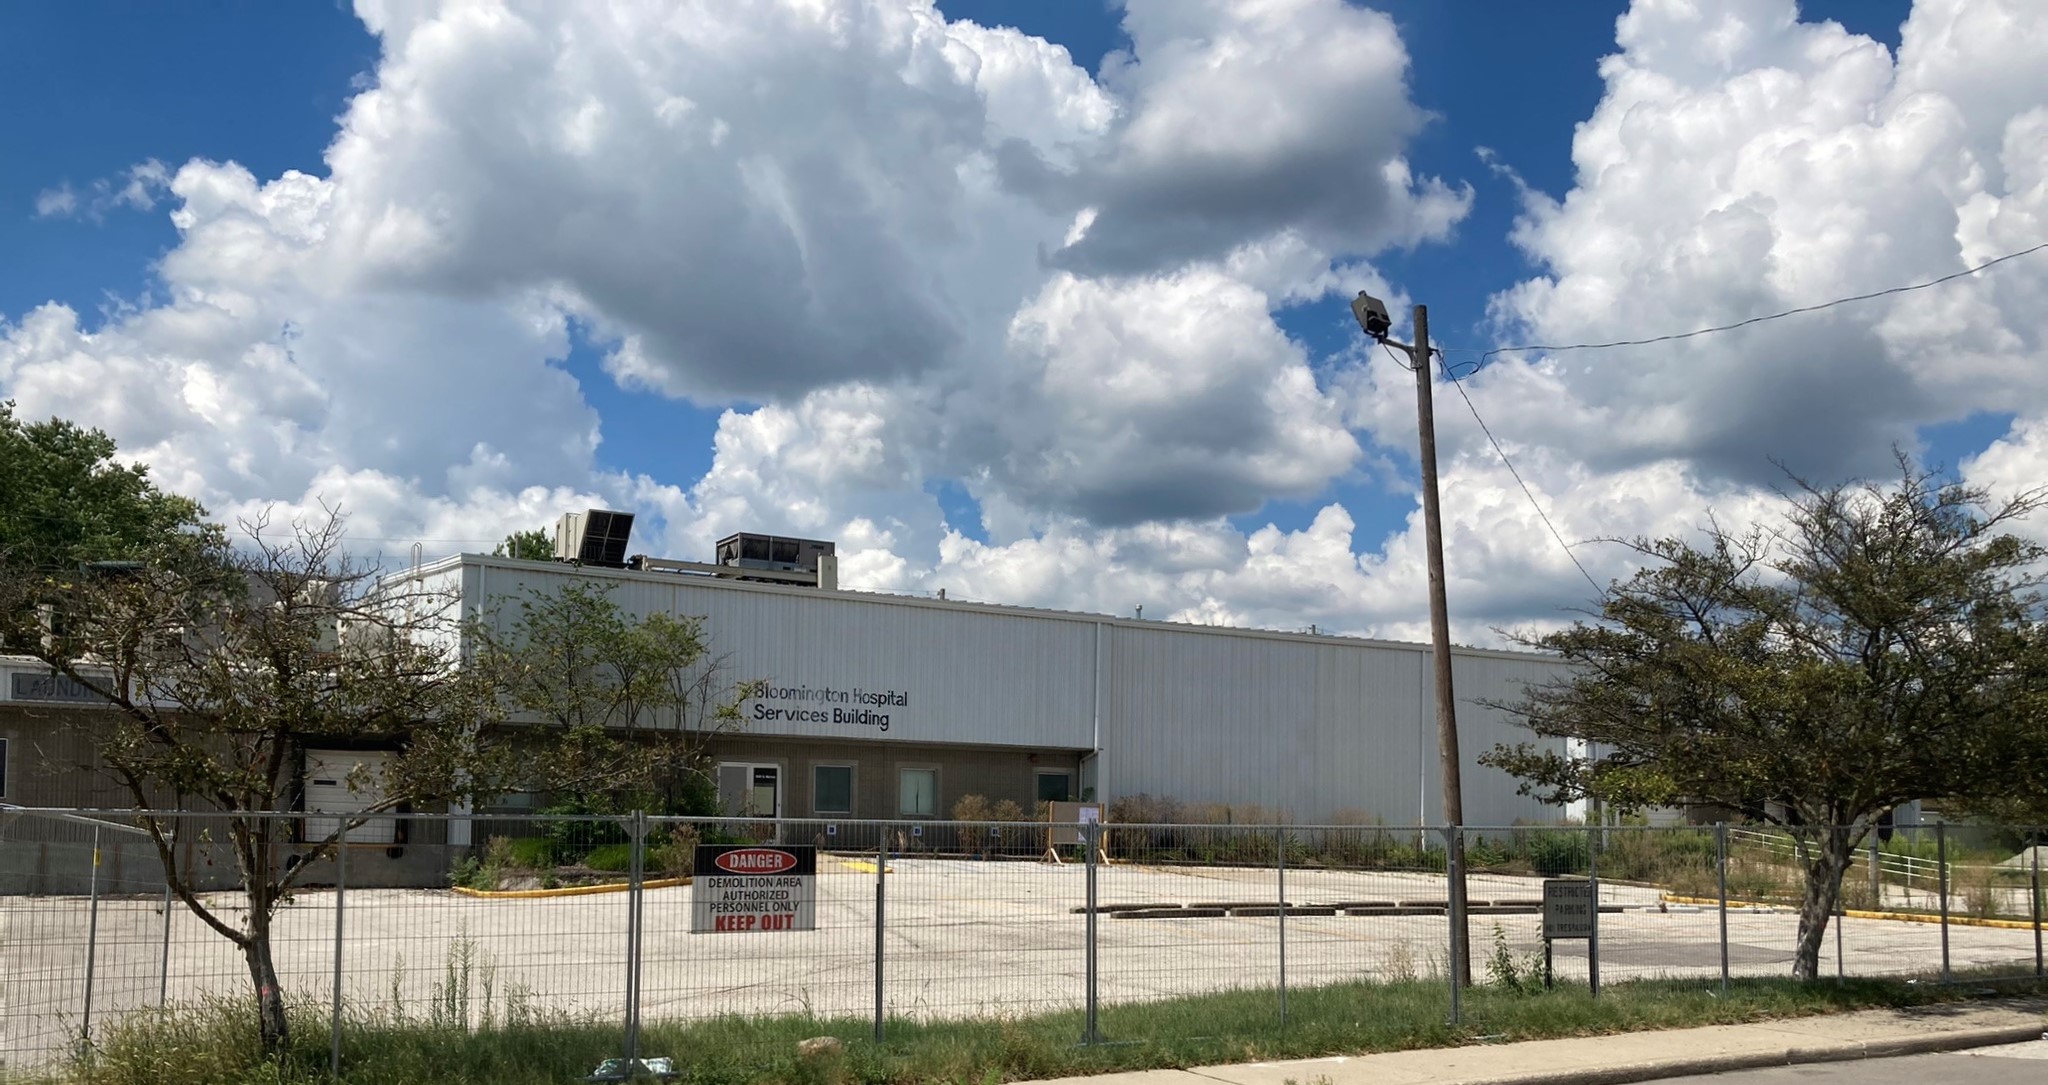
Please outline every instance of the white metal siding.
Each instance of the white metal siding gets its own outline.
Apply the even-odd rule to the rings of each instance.
[[[1073,749],[1092,748],[1094,627],[1091,622],[931,607],[910,607],[883,600],[811,591],[757,591],[677,577],[671,582],[621,577],[613,597],[631,614],[662,612],[702,618],[711,652],[725,661],[725,678],[842,691],[901,691],[909,703],[895,706],[757,700],[747,704],[747,734]],[[484,566],[481,599],[494,599],[498,627],[516,619],[519,600],[528,589],[550,590],[570,574],[537,563],[531,570]],[[756,706],[866,710],[889,715],[888,729],[846,722],[761,721],[753,717]]]
[[[465,603],[504,625],[528,589],[550,590],[572,577],[608,577],[627,611],[701,617],[713,652],[723,657],[730,680],[765,679],[778,685],[904,691],[911,703],[891,709],[889,730],[848,723],[755,720],[749,703],[748,735],[1086,750],[1094,748],[1099,710],[1101,758],[1090,766],[1099,799],[1142,793],[1181,801],[1261,807],[1300,822],[1339,820],[1408,825],[1441,821],[1430,655],[1426,647],[1342,638],[1281,635],[808,590],[768,589],[704,580],[467,559],[463,582]],[[1526,684],[1559,673],[1560,663],[1532,655],[1461,651],[1454,660],[1468,825],[1557,820],[1562,811],[1515,795],[1515,780],[1476,763],[1494,745],[1531,737],[1487,701],[1512,701]]]
[[[1113,629],[1108,706],[1104,723],[1106,791],[1113,798],[1143,793],[1189,802],[1260,806],[1301,821],[1378,819],[1390,824],[1410,824],[1416,817],[1422,700],[1416,677],[1417,652],[1328,641],[1226,636],[1197,631],[1119,625]]]
[[[1465,824],[1478,827],[1499,827],[1527,821],[1557,821],[1565,811],[1516,794],[1518,780],[1500,770],[1479,765],[1477,759],[1497,745],[1530,742],[1565,751],[1563,740],[1538,740],[1534,734],[1515,722],[1510,713],[1486,703],[1514,703],[1528,685],[1548,682],[1566,671],[1563,663],[1534,656],[1520,658],[1486,655],[1466,655],[1454,652],[1452,670],[1463,771],[1461,777]],[[1433,707],[1428,714],[1430,771],[1428,775],[1429,822],[1442,821]]]

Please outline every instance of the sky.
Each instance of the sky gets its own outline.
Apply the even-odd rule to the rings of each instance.
[[[586,506],[635,511],[635,551],[697,559],[733,530],[836,539],[844,586],[1199,622],[1426,638],[1413,376],[1361,337],[1346,304],[1362,288],[1388,300],[1403,338],[1418,302],[1461,385],[1435,380],[1450,604],[1457,639],[1484,644],[1567,620],[1634,564],[1617,539],[1770,521],[1790,472],[1821,483],[1885,476],[1895,449],[2000,492],[2048,478],[2048,252],[1938,287],[1680,342],[1598,351],[1491,349],[1645,338],[1933,279],[2048,239],[2048,10],[2035,0],[1587,0],[1577,3],[1296,0],[815,0],[146,5],[0,4],[0,398],[106,430],[160,481],[230,522],[342,508],[354,548],[392,561],[471,550]]]

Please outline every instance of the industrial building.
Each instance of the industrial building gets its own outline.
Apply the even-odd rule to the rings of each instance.
[[[837,589],[835,550],[830,542],[742,534],[720,541],[711,563],[627,556],[631,516],[595,510],[562,518],[554,563],[463,553],[394,573],[413,591],[443,593],[472,617],[503,624],[530,592],[550,593],[573,581],[605,583],[624,612],[696,617],[730,681],[760,683],[741,706],[744,724],[709,741],[722,800],[731,813],[802,819],[944,819],[962,795],[1013,800],[1028,811],[1043,799],[1103,802],[1140,795],[1250,817],[1313,823],[1412,825],[1441,821],[1430,647],[1341,636],[1241,629]],[[125,796],[95,771],[89,729],[62,726],[71,713],[97,711],[82,691],[20,659],[0,667],[0,801],[27,806],[122,806]],[[1476,760],[1494,745],[1533,737],[1493,706],[1561,673],[1560,662],[1535,653],[1454,649],[1466,824],[1496,826],[1557,820],[1567,812],[1518,794],[1516,780]],[[301,763],[304,810],[340,814],[372,797],[337,784],[357,761],[376,762],[377,751],[305,749]],[[460,847],[471,844],[468,822],[421,822],[411,842]],[[396,881],[427,875],[393,868]],[[394,832],[389,820],[360,832]]]
[[[836,590],[836,557],[831,543],[742,534],[720,541],[710,564],[626,556],[616,542],[616,513],[563,517],[554,564],[462,554],[407,573],[489,620],[529,592],[549,593],[571,579],[603,581],[625,612],[696,617],[733,678],[764,683],[743,706],[744,728],[711,741],[722,793],[731,809],[766,816],[864,819],[942,817],[967,793],[1031,806],[1045,799],[1107,801],[1142,794],[1187,804],[1249,808],[1291,821],[1414,824],[1441,821],[1430,647],[1348,637],[1227,628],[911,596]],[[1475,760],[1495,744],[1532,738],[1494,704],[1561,673],[1557,660],[1531,653],[1456,648],[1454,652],[1467,823],[1493,825],[1555,820],[1564,812],[1518,794],[1516,780]],[[585,522],[606,524],[609,552],[578,531]]]

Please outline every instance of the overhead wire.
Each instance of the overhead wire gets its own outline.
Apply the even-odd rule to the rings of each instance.
[[[1571,545],[1567,543],[1484,419],[1463,387],[1463,381],[1451,373],[1440,352],[1432,350],[1437,360],[1493,448],[1516,482],[1551,535],[1575,567],[1599,595],[1604,597],[1609,593],[1590,573],[1577,557]]]
[[[1645,338],[1549,345],[1533,344],[1498,347],[1481,352],[1471,368],[1483,367],[1487,359],[1503,354],[1523,352],[1557,352],[1640,346],[1683,340],[1735,330],[1788,317],[1821,311],[1848,304],[1927,289],[1970,276],[2015,259],[2048,250],[2048,241],[2029,248],[2007,253],[1970,267],[1930,280],[1849,296],[1752,317],[1731,323]],[[1475,353],[1474,348],[1443,348],[1454,353]]]
[[[1489,358],[1509,353],[1590,350],[1659,344],[1732,331],[1797,315],[1821,311],[1848,304],[1927,289],[1976,274],[2006,262],[2048,250],[2048,241],[2034,246],[2000,255],[1968,268],[1922,282],[1833,299],[1825,302],[1792,308],[1724,324],[1682,332],[1635,339],[1550,345],[1534,344],[1499,347],[1478,353],[1477,359],[1454,368],[1445,357],[1446,353],[1476,353],[1470,348],[1434,348],[1431,352],[1495,451],[1555,541],[1590,585],[1604,597],[1607,592],[1580,562],[1570,544],[1566,542],[1464,388],[1464,379],[1481,369]]]

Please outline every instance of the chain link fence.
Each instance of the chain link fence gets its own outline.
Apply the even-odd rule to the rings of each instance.
[[[1286,1020],[1290,993],[1346,989],[1438,992],[1451,1019],[1473,1012],[1459,997],[1468,986],[1584,986],[1623,999],[1631,980],[1661,980],[1721,989],[1750,977],[1790,975],[1797,946],[1804,851],[1786,832],[1747,827],[1465,827],[903,822],[396,813],[349,819],[345,847],[318,849],[342,828],[331,815],[223,815],[0,810],[0,1078],[50,1067],[107,1040],[132,1014],[250,998],[256,981],[244,953],[224,932],[250,929],[244,871],[253,866],[285,889],[270,930],[275,975],[298,1025],[329,1029],[338,1071],[349,1026],[485,1030],[523,1024],[574,1025],[621,1058],[642,1057],[645,1030],[686,1022],[789,1017],[885,1038],[893,1022],[1000,1022],[1054,1012],[1074,1015],[1078,1043],[1173,1031],[1176,1000],[1235,991],[1252,1011]],[[2042,893],[2035,831],[1937,826],[1893,831],[1857,852],[1822,948],[1820,979],[1882,976],[1984,982],[2042,977]],[[1463,841],[1464,912],[1450,893],[1454,838]],[[1576,919],[1545,915],[1546,892],[1583,905]],[[1469,958],[1456,959],[1452,932],[1468,931]],[[146,816],[161,825],[164,846],[142,828]],[[799,854],[815,873],[778,865]]]

